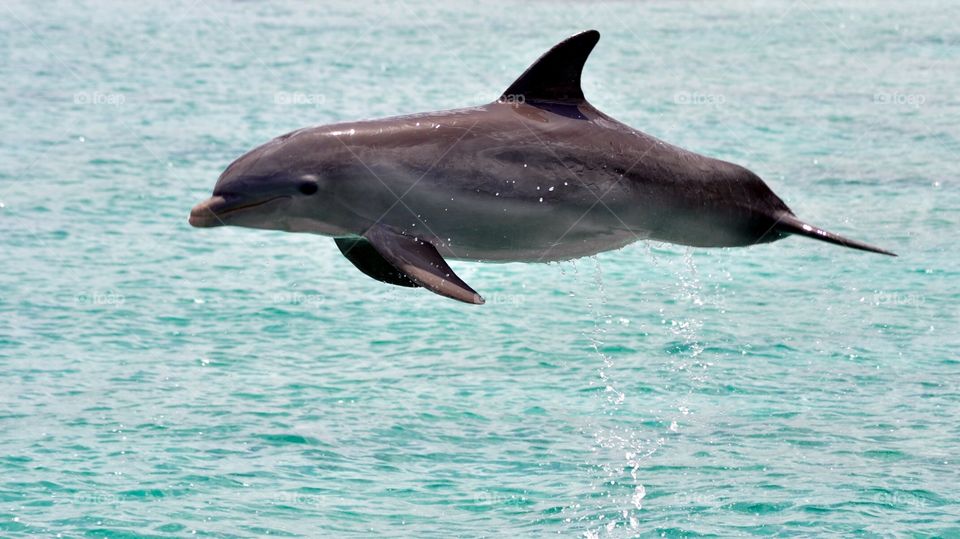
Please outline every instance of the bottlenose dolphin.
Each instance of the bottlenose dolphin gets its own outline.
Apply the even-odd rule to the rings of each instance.
[[[895,256],[891,252],[803,223],[757,175],[740,166],[687,151],[629,127],[594,108],[583,96],[580,81],[584,63],[600,37],[593,29],[567,38],[538,59],[494,102],[476,107],[306,128],[285,134],[241,156],[222,172],[209,199],[193,208],[188,222],[197,228],[230,225],[332,236],[343,255],[367,276],[394,285],[426,288],[438,294],[476,305],[484,300],[449,267],[445,259],[497,262],[542,262],[571,259],[619,248],[642,238],[699,247],[729,247],[771,242],[796,234],[847,247]]]

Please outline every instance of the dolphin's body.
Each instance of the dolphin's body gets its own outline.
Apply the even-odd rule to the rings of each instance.
[[[594,108],[585,99],[579,84],[582,67],[600,34],[590,30],[561,42],[538,60],[496,102],[477,107],[301,129],[268,142],[237,159],[221,174],[211,198],[192,209],[189,223],[198,227],[232,225],[333,236],[344,255],[361,271],[381,281],[404,286],[420,286],[464,302],[483,303],[482,298],[453,273],[443,258],[497,262],[542,262],[575,258],[622,247],[641,238],[701,247],[749,246],[797,234],[862,250],[893,254],[802,223],[757,175],[740,166],[687,151],[626,126]]]

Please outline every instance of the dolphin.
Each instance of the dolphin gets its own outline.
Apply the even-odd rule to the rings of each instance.
[[[305,128],[278,137],[240,156],[221,173],[210,198],[193,207],[188,222],[195,227],[237,226],[332,236],[343,255],[360,271],[377,280],[398,286],[419,287],[465,303],[483,304],[483,298],[451,270],[446,259],[492,262],[545,262],[577,258],[619,248],[642,239],[700,247],[733,247],[769,243],[795,234],[851,248],[894,256],[891,252],[803,223],[757,175],[741,166],[688,151],[627,126],[591,106],[581,90],[581,71],[600,34],[591,29],[560,42],[531,65],[496,101],[481,106]]]

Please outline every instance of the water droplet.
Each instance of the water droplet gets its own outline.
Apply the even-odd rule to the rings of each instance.
[[[631,499],[631,503],[638,509],[642,509],[642,501],[646,494],[646,491],[644,485],[638,485],[635,487],[635,491]]]

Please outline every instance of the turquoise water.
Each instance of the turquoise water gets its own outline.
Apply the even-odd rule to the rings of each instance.
[[[331,7],[201,0],[189,2],[3,4],[0,10],[0,135],[0,373],[0,536],[130,537],[370,536],[694,536],[773,535],[960,536],[960,386],[960,270],[955,238],[960,222],[960,5],[935,1],[835,7],[812,2],[731,3],[357,2]],[[681,146],[744,164],[762,176],[800,217],[900,253],[896,260],[796,238],[748,249],[705,250],[641,243],[591,259],[549,265],[452,263],[489,303],[473,308],[418,290],[387,287],[355,271],[327,238],[239,229],[192,230],[185,220],[191,206],[208,195],[219,172],[240,153],[274,136],[305,125],[470,105],[492,100],[533,60],[556,41],[586,27],[603,33],[585,72],[584,88],[591,102],[618,119]]]

